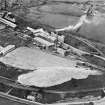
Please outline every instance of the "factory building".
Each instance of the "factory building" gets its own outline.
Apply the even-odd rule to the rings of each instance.
[[[52,36],[47,32],[42,29],[43,28],[38,29],[34,29],[30,27],[27,27],[27,30],[30,30],[32,32],[34,32],[32,33],[36,36],[35,37],[39,36],[46,37],[44,38],[48,39],[53,42],[56,40],[56,37]]]
[[[54,43],[52,43],[46,40],[39,37],[35,37],[34,39],[35,43],[41,46],[46,48],[47,49],[50,47],[54,46]]]
[[[48,39],[53,42],[56,40],[56,37],[51,36],[48,32],[44,31],[40,32],[39,32],[34,35],[37,36],[41,36],[46,38],[47,39]]]

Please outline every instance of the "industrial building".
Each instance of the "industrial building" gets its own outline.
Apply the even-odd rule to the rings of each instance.
[[[39,37],[35,37],[34,39],[35,43],[40,45],[41,46],[45,47],[46,49],[52,46],[54,46],[54,43],[52,43]]]

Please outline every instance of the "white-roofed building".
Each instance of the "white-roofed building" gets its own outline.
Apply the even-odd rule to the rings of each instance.
[[[27,27],[27,29],[34,33],[43,32],[45,31],[41,28],[39,29],[34,29],[30,27]]]
[[[35,37],[34,39],[36,43],[38,43],[42,45],[42,46],[49,47],[54,46],[54,43],[50,42],[39,37]]]
[[[56,40],[56,37],[52,36],[47,32],[46,31],[44,32],[40,32],[35,34],[35,36],[41,36],[47,39],[48,39],[53,42]]]
[[[46,31],[45,32],[42,28],[38,29],[34,29],[30,27],[27,27],[27,30],[29,30],[36,36],[34,37],[41,36],[52,41],[53,43],[56,39],[56,37],[51,35]]]
[[[58,37],[56,36],[58,35],[53,32],[51,32],[51,36],[56,37]]]
[[[0,21],[5,24],[13,28],[16,28],[17,25],[7,20],[0,17]]]

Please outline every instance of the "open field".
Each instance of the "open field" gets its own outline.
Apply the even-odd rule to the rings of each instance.
[[[0,57],[0,61],[4,62],[6,64],[11,65],[15,67],[17,67],[25,69],[34,70],[39,67],[63,67],[61,66],[66,67],[71,67],[75,66],[75,61],[64,59],[66,58],[63,58],[53,55],[47,53],[37,49],[24,47],[19,47],[21,48],[18,48],[15,50],[7,54],[5,57],[1,58]]]

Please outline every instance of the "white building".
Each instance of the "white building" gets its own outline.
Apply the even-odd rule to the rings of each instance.
[[[47,32],[42,29],[43,28],[38,29],[34,29],[30,27],[27,27],[27,29],[34,33],[35,37],[39,36],[46,37],[44,38],[49,39],[53,42],[56,40],[56,37],[52,36]]]
[[[35,37],[34,40],[42,45],[46,47],[54,46],[54,43],[52,43],[39,37]]]
[[[29,30],[34,33],[43,32],[44,30],[42,28],[38,29],[34,29],[30,27],[27,27],[27,30]]]
[[[0,55],[4,55],[15,49],[15,45],[9,45],[5,47],[0,51]]]
[[[1,22],[13,28],[16,28],[17,25],[7,20],[0,17],[0,22]]]

